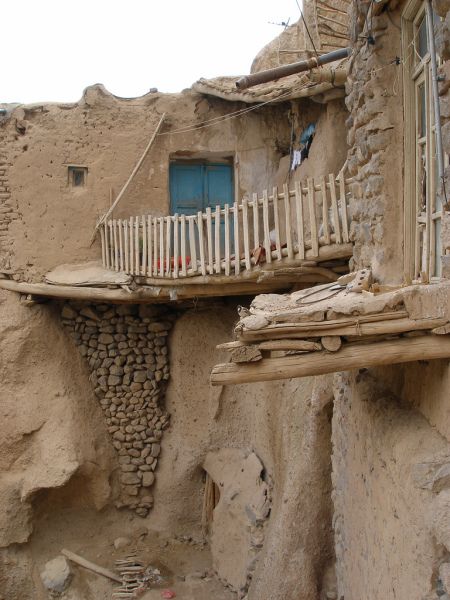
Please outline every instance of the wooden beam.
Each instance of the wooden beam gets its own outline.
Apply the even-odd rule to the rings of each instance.
[[[225,385],[277,380],[317,375],[354,369],[432,359],[450,358],[450,338],[446,336],[430,336],[416,338],[398,339],[364,345],[350,344],[344,346],[337,353],[319,352],[314,352],[302,355],[295,355],[282,358],[268,358],[252,364],[240,364],[230,363],[217,365],[212,369],[211,380],[212,385]]]

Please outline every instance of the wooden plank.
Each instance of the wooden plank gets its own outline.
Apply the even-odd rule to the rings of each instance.
[[[252,207],[253,211],[253,239],[254,249],[258,248],[260,244],[259,233],[259,208],[258,197],[257,193],[253,193]]]
[[[240,271],[240,239],[239,216],[240,213],[238,203],[234,201],[233,210],[234,234],[234,242],[235,272],[236,276]]]
[[[274,219],[275,239],[277,255],[277,259],[280,260],[282,259],[282,254],[280,232],[279,214],[278,195],[278,188],[275,186],[273,189],[273,205]]]
[[[213,254],[212,231],[212,215],[211,208],[207,206],[206,211],[206,216],[207,238],[207,244],[208,266],[208,273],[212,275],[214,271]]]
[[[145,215],[141,217],[142,231],[142,273],[145,277],[147,273],[147,259],[148,255],[147,244],[147,231]]]
[[[339,185],[340,187],[340,208],[342,216],[342,220],[343,238],[344,242],[349,242],[348,216],[347,215],[347,206],[345,190],[345,180],[343,174],[341,174]]]
[[[160,249],[159,256],[159,276],[164,278],[164,269],[165,265],[164,256],[165,245],[164,234],[164,219],[165,218],[161,217],[158,219],[159,223],[159,251]]]
[[[117,271],[119,270],[119,249],[118,245],[117,228],[117,223],[116,219],[113,219],[113,230],[114,252],[114,270]]]
[[[301,355],[288,356],[281,358],[267,358],[256,363],[244,364],[229,363],[217,365],[212,369],[211,380],[212,385],[224,385],[259,382],[310,376],[355,369],[425,360],[437,359],[450,357],[450,338],[445,336],[424,336],[413,338],[391,340],[362,345],[358,344],[348,344],[335,353],[321,352],[313,352]]]
[[[230,226],[229,217],[230,209],[228,204],[225,204],[224,210],[225,230],[225,275],[228,276],[230,275]]]
[[[310,227],[311,243],[312,251],[314,256],[319,256],[319,246],[318,237],[317,222],[316,211],[315,196],[314,183],[312,178],[308,178],[308,203],[310,223]]]
[[[170,277],[171,273],[171,226],[172,220],[170,216],[165,217],[166,227],[166,247],[165,260],[166,262],[165,267],[165,271],[166,275]]]
[[[333,174],[329,174],[330,195],[331,199],[331,203],[333,219],[335,237],[337,245],[343,242],[342,241],[339,210],[337,202],[337,199],[335,183],[335,178]]]
[[[322,198],[322,217],[323,233],[325,244],[329,245],[331,242],[329,222],[327,190],[325,179],[323,176],[320,181],[321,192]]]
[[[125,269],[126,273],[130,273],[129,251],[129,240],[128,225],[128,221],[124,219],[123,223],[124,233],[124,251]]]
[[[124,231],[122,221],[120,218],[118,221],[118,226],[119,246],[119,250],[120,270],[123,271],[124,269],[124,252],[123,233]]]
[[[206,274],[206,270],[205,255],[203,223],[203,213],[200,211],[198,211],[197,216],[197,220],[198,236],[199,242],[200,264],[200,269],[203,276],[207,275]]]
[[[140,228],[139,217],[135,217],[135,272],[136,276],[141,274],[140,267]]]
[[[106,267],[106,254],[105,249],[106,251],[105,244],[105,234],[104,227],[101,227],[100,230],[101,243],[102,257],[102,265],[105,269]]]
[[[304,229],[304,225],[303,206],[301,185],[300,182],[295,182],[295,195],[296,217],[296,222],[298,245],[298,252],[301,259],[305,259],[305,248]]]
[[[180,228],[179,221],[179,217],[177,212],[174,216],[174,265],[173,270],[174,274],[174,278],[178,278],[179,274],[179,226]]]
[[[318,351],[322,350],[322,344],[308,340],[292,340],[288,339],[286,340],[272,340],[264,342],[257,344],[257,347],[261,350],[273,350],[302,351],[309,352],[314,351]]]
[[[215,270],[217,274],[221,274],[221,263],[220,246],[221,248],[220,241],[220,212],[221,214],[220,206],[217,205],[215,211],[215,221],[214,225],[215,233]]]
[[[198,270],[197,260],[196,243],[195,230],[194,225],[195,225],[194,221],[195,217],[193,216],[188,216],[187,218],[189,230],[189,241],[191,264],[192,273],[196,273]]]
[[[289,189],[287,184],[284,184],[283,187],[284,200],[285,218],[286,238],[287,252],[288,258],[292,259],[294,255],[293,248],[291,229],[291,217],[290,204]]]
[[[245,266],[247,270],[251,270],[250,244],[249,239],[249,227],[248,204],[247,199],[244,198],[242,201],[242,212],[243,232],[244,252],[245,262]]]
[[[271,248],[270,234],[269,217],[269,203],[267,190],[263,190],[263,216],[264,238],[265,257],[267,263],[272,263]]]
[[[153,271],[153,250],[152,227],[152,217],[148,214],[147,221],[147,225],[148,247],[148,272],[150,276],[152,275]]]
[[[181,275],[185,277],[187,274],[187,269],[186,246],[186,218],[184,214],[180,216],[181,234]]]
[[[158,275],[158,234],[157,219],[155,216],[153,219],[153,274],[156,278]]]
[[[134,226],[133,217],[131,217],[130,216],[128,226],[129,224],[129,250],[130,270],[130,274],[134,274]]]

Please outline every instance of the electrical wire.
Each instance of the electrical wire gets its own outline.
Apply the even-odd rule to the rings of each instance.
[[[311,35],[302,9],[298,1],[299,0],[295,0],[297,6],[299,10],[304,24],[309,38],[313,47],[315,53],[317,58],[319,57],[318,53]]]

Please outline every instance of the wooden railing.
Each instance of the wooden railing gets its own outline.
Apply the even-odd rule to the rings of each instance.
[[[327,178],[296,183],[292,191],[285,184],[281,193],[275,187],[270,196],[266,189],[259,198],[255,193],[251,199],[245,199],[239,204],[220,206],[192,215],[153,216],[147,215],[107,221],[101,226],[102,259],[104,267],[138,276],[154,278],[177,278],[198,275],[238,275],[241,271],[250,270],[263,263],[283,263],[294,260],[313,260],[320,257],[322,246],[338,246],[349,242],[348,218],[347,214],[348,198],[344,177],[337,178],[331,173]]]

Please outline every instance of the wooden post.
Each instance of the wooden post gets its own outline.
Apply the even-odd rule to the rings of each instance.
[[[146,220],[145,216],[141,216],[142,228],[142,273],[145,277],[147,274],[147,259],[148,255],[147,244],[147,231]]]
[[[335,178],[333,174],[329,174],[330,193],[333,219],[335,238],[337,244],[341,244],[342,240],[340,222],[339,208],[338,208],[336,192],[335,182]]]
[[[155,216],[153,219],[153,273],[154,277],[158,277],[158,234],[157,219]]]
[[[266,188],[263,192],[263,215],[264,237],[264,244],[266,255],[266,263],[272,263],[271,248],[270,234],[269,219],[269,207],[268,194]]]
[[[125,269],[126,273],[130,274],[129,250],[128,222],[129,221],[125,220],[123,221],[124,233],[124,249]]]
[[[173,266],[174,272],[174,278],[178,278],[179,274],[179,217],[177,213],[174,216],[174,268]]]
[[[193,216],[188,216],[187,218],[189,230],[189,242],[191,262],[191,268],[193,273],[196,273],[198,270],[196,248],[196,242],[194,225],[194,221],[195,217]]]
[[[221,274],[221,258],[220,235],[220,226],[221,210],[219,205],[217,205],[215,211],[214,229],[215,231],[215,270],[217,274]]]
[[[105,256],[106,268],[110,269],[110,259],[109,244],[108,223],[106,222],[104,223],[104,227],[105,249]]]
[[[322,202],[322,216],[323,232],[325,244],[329,245],[331,243],[329,223],[328,208],[327,194],[326,183],[324,178],[322,176],[320,186],[321,186]]]
[[[305,259],[305,251],[304,228],[303,205],[302,195],[302,191],[300,182],[295,182],[295,193],[296,215],[297,236],[298,242],[298,252],[301,259]]]
[[[243,232],[244,249],[245,265],[246,269],[250,270],[251,268],[250,249],[249,236],[248,207],[247,198],[242,200],[242,210]]]
[[[225,228],[225,275],[228,276],[230,275],[230,232],[229,211],[230,213],[229,205],[225,204],[224,210]]]
[[[234,245],[235,267],[235,275],[239,274],[240,270],[240,242],[239,219],[239,207],[237,202],[235,202],[233,207],[234,227]]]
[[[284,184],[283,187],[284,199],[285,217],[286,239],[288,258],[292,259],[294,255],[293,248],[291,230],[291,216],[289,194],[289,189],[287,184]]]
[[[207,231],[208,267],[208,272],[211,276],[214,271],[213,255],[212,232],[212,217],[211,208],[207,206],[206,211],[206,221]]]
[[[186,247],[186,218],[183,213],[181,216],[181,275],[186,277],[187,273]]]
[[[160,216],[159,221],[159,232],[160,238],[159,240],[160,244],[159,267],[159,274],[162,279],[164,276],[165,259],[164,254],[164,218]]]
[[[110,220],[109,223],[109,236],[110,250],[110,254],[111,268],[114,269],[114,246],[113,231],[113,227],[112,220]]]
[[[135,273],[136,275],[140,275],[140,246],[139,217],[136,216],[135,219]]]
[[[343,238],[344,242],[348,242],[349,240],[348,220],[347,213],[347,206],[345,188],[345,180],[344,175],[345,174],[341,173],[339,182],[340,188],[340,207],[342,214],[342,218]]]
[[[198,235],[199,243],[200,263],[200,267],[202,275],[204,276],[206,275],[205,252],[204,244],[203,227],[203,213],[200,211],[198,211],[197,216],[197,221]]]
[[[166,267],[165,272],[167,276],[171,277],[171,216],[165,217],[166,225]]]
[[[276,240],[277,260],[281,262],[282,256],[281,242],[280,235],[279,212],[278,201],[278,188],[275,186],[273,189],[273,204],[274,220],[275,236]]]
[[[134,226],[133,219],[131,216],[129,219],[129,250],[130,270],[130,274],[134,274]]]
[[[259,212],[258,197],[257,193],[253,193],[253,200],[252,204],[253,208],[253,244],[255,249],[259,247],[260,243],[259,236]]]
[[[105,232],[104,227],[101,227],[100,230],[101,239],[102,259],[102,264],[105,269],[106,267],[106,251],[105,236]]]
[[[319,251],[318,236],[317,223],[316,212],[315,197],[314,182],[312,178],[308,178],[308,204],[310,221],[311,243],[312,250],[314,256],[319,256]]]
[[[120,219],[119,218],[118,223],[119,248],[120,270],[123,271],[124,269],[124,253],[123,234],[124,232],[122,220]]]
[[[152,228],[152,217],[149,215],[147,218],[147,225],[148,247],[148,272],[149,276],[151,276],[153,272],[153,266],[152,262],[153,256],[153,251]]]

